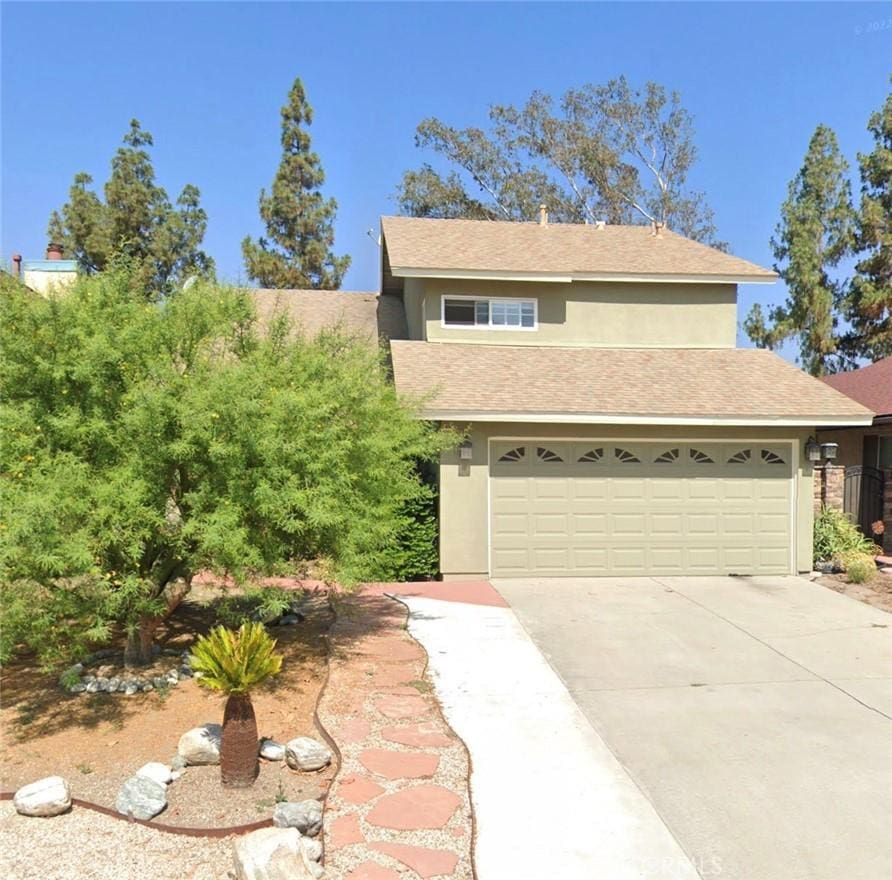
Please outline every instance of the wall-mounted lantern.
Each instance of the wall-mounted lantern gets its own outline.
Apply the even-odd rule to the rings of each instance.
[[[820,452],[822,457],[828,461],[832,461],[836,459],[838,454],[838,444],[834,442],[820,443]]]
[[[464,439],[459,445],[459,458],[463,461],[468,461],[472,460],[473,454],[473,445],[470,439]]]
[[[822,455],[822,447],[814,437],[809,437],[805,447],[806,459],[811,462],[820,462]]]

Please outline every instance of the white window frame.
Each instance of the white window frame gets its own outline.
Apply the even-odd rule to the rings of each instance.
[[[441,328],[449,330],[503,331],[520,332],[529,332],[538,330],[538,298],[481,296],[441,294]],[[490,304],[488,324],[451,324],[446,322],[445,316],[446,300],[485,301]],[[529,327],[508,325],[500,325],[492,324],[492,310],[491,304],[495,302],[526,303],[533,303],[533,326]]]

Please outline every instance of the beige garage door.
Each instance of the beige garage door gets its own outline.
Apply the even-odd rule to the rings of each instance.
[[[594,440],[586,442],[517,441],[493,442],[491,449],[490,508],[491,571],[493,576],[562,576],[721,574],[788,574],[792,567],[792,465],[790,444],[734,443],[622,442]]]

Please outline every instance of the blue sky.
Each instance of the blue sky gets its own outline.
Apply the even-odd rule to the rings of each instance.
[[[522,102],[534,88],[558,94],[568,88],[624,74],[638,85],[651,78],[679,91],[695,119],[700,158],[691,184],[705,191],[717,217],[720,234],[739,255],[770,266],[769,241],[788,182],[800,165],[809,138],[818,122],[833,126],[850,161],[871,145],[865,122],[888,94],[892,57],[892,6],[885,4],[733,4],[129,3],[7,3],[2,4],[2,255],[42,256],[49,211],[63,203],[75,171],[86,170],[101,184],[130,118],[136,116],[155,138],[154,160],[159,181],[173,198],[187,181],[199,185],[210,222],[205,244],[225,278],[236,279],[242,271],[239,243],[245,234],[258,234],[257,193],[270,182],[279,158],[279,109],[295,76],[302,76],[316,115],[311,134],[327,174],[326,192],[339,200],[336,247],[354,258],[345,289],[376,289],[377,249],[366,233],[382,213],[395,213],[393,194],[402,172],[425,159],[412,140],[417,121],[432,114],[458,126],[484,123],[488,104]],[[741,289],[741,317],[756,298],[768,303],[782,298],[781,285]]]

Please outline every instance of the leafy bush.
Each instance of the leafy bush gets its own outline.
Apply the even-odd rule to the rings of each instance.
[[[875,545],[866,538],[844,512],[834,508],[824,507],[814,521],[814,557],[816,561],[824,561],[837,560],[841,562],[847,554],[858,554],[866,556],[875,556]]]
[[[433,578],[439,571],[438,542],[437,496],[435,489],[428,486],[423,486],[423,491],[403,505],[400,530],[398,534],[398,544],[393,553],[393,577],[400,581],[423,580]]]
[[[247,587],[240,595],[227,594],[215,608],[217,622],[234,630],[251,621],[268,622],[276,619],[289,611],[293,601],[300,598],[300,593],[267,586],[257,587]]]
[[[860,584],[870,580],[876,572],[876,565],[873,557],[868,555],[861,554],[848,558],[845,563],[845,569],[848,579],[851,583]]]

